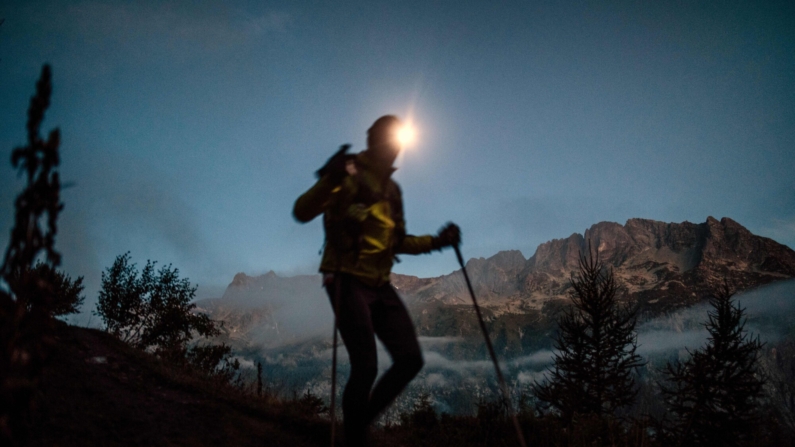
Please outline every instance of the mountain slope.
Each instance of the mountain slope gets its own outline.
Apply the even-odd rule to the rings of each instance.
[[[315,446],[328,444],[328,424],[293,414],[282,414],[278,405],[269,405],[217,383],[211,383],[187,372],[166,365],[147,354],[134,350],[104,332],[59,324],[54,335],[50,360],[42,378],[31,434],[31,445],[54,446],[173,445],[200,446],[233,445]]]
[[[547,340],[557,312],[567,304],[571,273],[577,270],[578,256],[591,250],[611,268],[622,283],[622,299],[639,304],[642,314],[653,316],[704,300],[715,286],[727,279],[740,291],[795,276],[795,251],[770,239],[754,235],[729,217],[718,220],[710,217],[703,223],[668,223],[644,219],[630,219],[623,225],[611,222],[596,223],[583,233],[542,243],[528,260],[518,251],[502,251],[489,258],[470,259],[466,266],[492,333],[504,333],[505,344],[518,353],[537,345],[538,340]],[[198,302],[200,309],[225,322],[228,340],[237,346],[275,346],[300,342],[330,335],[333,318],[318,274],[285,278],[270,272],[257,278],[238,273],[221,299]],[[431,278],[392,274],[392,281],[410,308],[421,336],[480,336],[471,308],[471,301],[460,270],[447,275]]]
[[[775,281],[795,276],[795,251],[768,238],[757,236],[729,218],[719,220],[709,217],[705,223],[667,223],[643,219],[630,219],[625,225],[609,222],[596,223],[582,235],[576,233],[564,239],[556,239],[540,245],[533,256],[526,261],[519,251],[501,252],[487,259],[471,259],[466,265],[480,302],[498,312],[522,313],[530,309],[540,309],[548,299],[567,299],[570,274],[577,269],[578,256],[591,250],[622,279],[625,294],[653,313],[702,300],[717,284],[727,279],[740,291]],[[394,283],[411,303],[465,304],[470,301],[459,271],[441,277],[422,280],[395,275]]]

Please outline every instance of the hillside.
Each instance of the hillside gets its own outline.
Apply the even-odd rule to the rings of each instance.
[[[31,434],[31,445],[46,446],[178,445],[195,446],[237,445],[308,446],[328,445],[328,424],[285,411],[277,404],[268,405],[237,392],[226,386],[210,383],[199,377],[166,365],[146,354],[134,350],[103,332],[59,324],[54,337],[49,362],[43,374]]]

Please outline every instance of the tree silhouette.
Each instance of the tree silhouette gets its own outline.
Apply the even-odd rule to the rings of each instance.
[[[81,294],[84,289],[82,275],[73,281],[70,276],[46,263],[41,262],[37,262],[34,268],[26,271],[35,281],[41,281],[50,285],[51,295],[47,304],[46,308],[51,316],[62,316],[77,313],[85,299]],[[33,305],[29,304],[29,310]]]
[[[155,263],[148,260],[140,275],[134,264],[130,264],[129,252],[117,257],[112,266],[102,273],[101,288],[98,299],[96,314],[102,318],[108,331],[122,340],[140,349],[154,348],[162,353],[170,352],[184,355],[188,343],[193,337],[194,331],[200,335],[208,337],[218,335],[219,331],[214,321],[205,314],[192,312],[196,306],[191,302],[195,296],[196,287],[192,286],[188,279],[180,279],[178,269],[166,266],[155,272]]]
[[[554,365],[547,382],[533,384],[533,390],[543,409],[551,407],[562,419],[568,425],[576,415],[613,415],[617,409],[632,404],[637,393],[633,372],[641,364],[641,358],[636,354],[635,311],[619,304],[616,297],[618,286],[612,271],[605,268],[596,255],[592,254],[589,247],[589,257],[580,254],[577,273],[572,274],[572,306],[568,308],[558,322],[559,330],[554,340],[557,352],[554,356]]]
[[[710,335],[707,346],[692,353],[687,361],[667,365],[668,384],[661,385],[667,405],[673,419],[661,436],[679,446],[726,446],[745,445],[757,426],[760,417],[759,400],[762,395],[764,382],[757,369],[762,344],[756,339],[751,338],[744,328],[746,320],[743,309],[732,300],[733,293],[728,284],[724,284],[710,299],[712,310],[705,325]]]
[[[49,65],[44,65],[28,110],[27,133],[27,145],[13,149],[11,160],[12,166],[27,177],[27,186],[15,199],[15,219],[0,273],[0,445],[11,445],[24,442],[24,421],[35,391],[40,373],[46,359],[52,325],[50,304],[54,301],[55,288],[53,284],[34,275],[33,263],[42,256],[47,268],[54,269],[60,264],[60,255],[54,248],[58,216],[63,207],[60,201],[60,179],[56,168],[59,164],[59,129],[52,130],[45,141],[40,135],[40,128],[49,105],[52,91],[51,72]]]

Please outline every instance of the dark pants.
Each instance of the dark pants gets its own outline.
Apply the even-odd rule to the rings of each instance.
[[[367,286],[351,275],[342,274],[335,280],[339,282],[338,327],[349,355],[351,368],[350,377],[343,393],[342,404],[346,442],[350,446],[363,445],[368,425],[389,405],[422,368],[423,360],[414,327],[406,309],[391,284],[375,287]],[[376,345],[374,335],[378,336],[390,354],[393,364],[373,388],[378,369]],[[333,309],[337,284],[330,280],[326,287]]]

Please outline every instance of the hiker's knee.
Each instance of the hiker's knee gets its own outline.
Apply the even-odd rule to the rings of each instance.
[[[351,362],[351,376],[356,376],[358,380],[373,382],[377,376],[378,370],[377,358],[366,358],[360,359]]]

